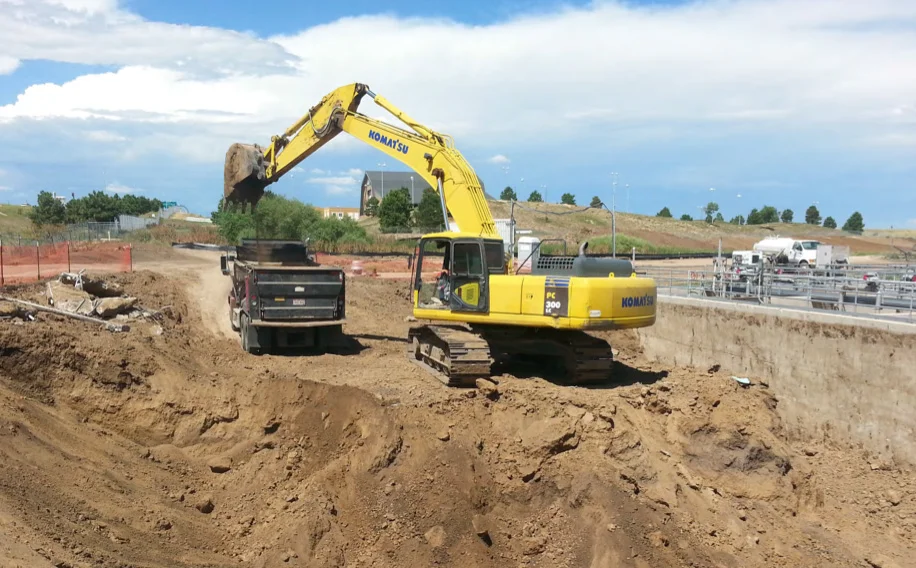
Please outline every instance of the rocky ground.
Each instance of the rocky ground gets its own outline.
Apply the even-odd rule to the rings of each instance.
[[[148,311],[170,306],[156,319],[140,319],[126,334],[103,331],[90,324],[39,313],[37,321],[0,320],[0,565],[26,567],[418,566],[719,567],[774,566],[905,567],[916,554],[916,478],[912,471],[873,460],[859,450],[788,438],[779,419],[778,402],[761,383],[745,388],[717,369],[663,368],[645,361],[631,333],[609,336],[619,354],[614,383],[595,388],[563,388],[532,369],[513,369],[487,389],[447,389],[404,356],[409,310],[404,282],[366,277],[350,279],[346,332],[355,340],[351,354],[251,356],[242,352],[226,318],[226,281],[219,273],[216,255],[185,252],[162,259],[139,259],[137,273],[113,277]],[[42,286],[7,291],[25,299],[41,300]]]

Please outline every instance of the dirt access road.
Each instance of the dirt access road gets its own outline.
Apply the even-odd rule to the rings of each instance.
[[[610,336],[620,353],[615,383],[591,389],[562,387],[523,368],[497,377],[498,386],[485,390],[448,389],[405,360],[408,306],[403,282],[364,277],[350,279],[347,331],[355,341],[352,353],[256,357],[243,353],[226,326],[225,286],[215,254],[166,251],[162,257],[138,261],[138,273],[114,277],[149,308],[171,307],[160,321],[140,322],[127,334],[112,334],[47,315],[34,322],[0,321],[0,566],[56,567],[403,566],[769,567],[774,566],[904,567],[914,555],[916,476],[829,441],[788,440],[776,412],[779,402],[761,385],[744,388],[717,370],[659,367],[646,363],[630,333]],[[40,301],[40,286],[10,292]]]

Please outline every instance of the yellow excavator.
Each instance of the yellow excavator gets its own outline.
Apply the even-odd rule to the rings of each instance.
[[[230,202],[256,204],[268,186],[286,174],[342,131],[406,164],[439,193],[445,228],[452,221],[458,230],[422,235],[410,260],[413,316],[420,323],[409,330],[408,357],[450,386],[474,386],[476,379],[489,377],[497,364],[517,360],[555,365],[566,384],[582,384],[609,380],[614,363],[610,344],[586,332],[645,327],[655,324],[657,291],[654,279],[637,276],[629,260],[589,257],[584,242],[575,256],[539,255],[527,274],[517,272],[498,232],[478,176],[448,136],[422,125],[363,84],[355,83],[333,90],[265,148],[255,144],[233,144],[227,152],[224,173],[224,197]],[[358,113],[357,106],[366,95],[408,127],[402,128]]]

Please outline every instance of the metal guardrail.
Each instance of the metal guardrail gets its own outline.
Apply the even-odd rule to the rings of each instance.
[[[891,318],[916,322],[916,267],[903,265],[853,266],[840,265],[818,270],[787,269],[783,267],[766,267],[761,270],[737,271],[720,267],[705,268],[662,268],[652,267],[636,271],[656,279],[659,294],[703,297],[714,299],[820,310],[847,312],[884,319]]]

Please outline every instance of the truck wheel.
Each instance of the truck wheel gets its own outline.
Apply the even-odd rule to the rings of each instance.
[[[808,262],[803,260],[799,264],[799,268],[804,270],[809,268],[809,264]]]
[[[240,327],[236,324],[233,318],[233,309],[230,305],[229,311],[229,315],[230,325],[233,331],[238,332],[240,331]]]

